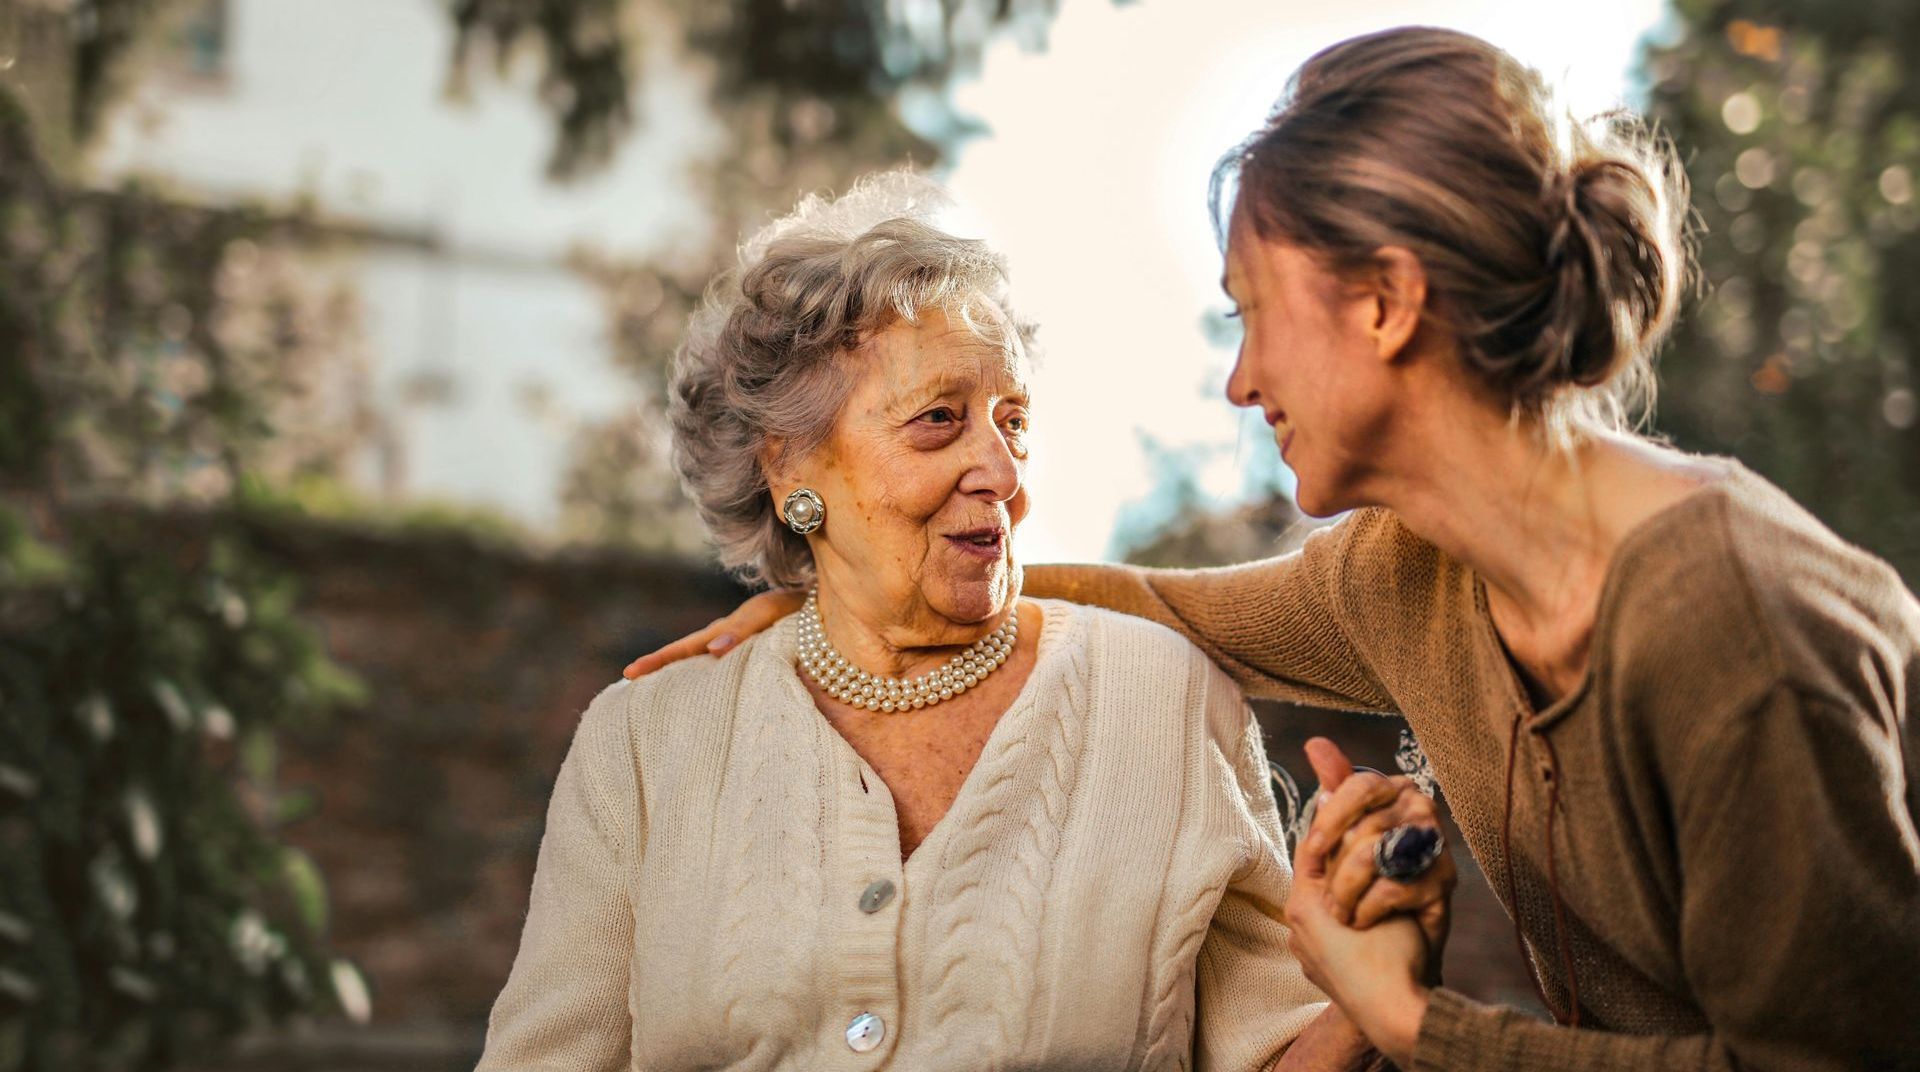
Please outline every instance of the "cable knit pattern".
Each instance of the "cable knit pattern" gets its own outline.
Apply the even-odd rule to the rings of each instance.
[[[482,1069],[1262,1069],[1323,1006],[1289,954],[1280,912],[1290,881],[1271,794],[1245,774],[1262,763],[1258,731],[1231,681],[1170,629],[1108,612],[1044,600],[1036,665],[946,814],[908,861],[900,861],[896,812],[886,786],[815,709],[794,668],[795,628],[784,622],[722,660],[699,659],[603,692],[584,715],[555,789],[519,956],[491,1015]],[[845,1031],[864,1012],[886,1025],[877,1047],[856,1053]],[[894,896],[864,912],[861,894],[877,881],[893,882]]]
[[[1048,885],[1071,790],[1084,713],[1085,643],[1084,617],[1072,616],[1058,621],[1049,640],[1062,654],[1048,663],[1046,680],[1032,680],[1002,719],[1007,732],[996,732],[976,769],[982,784],[973,823],[945,841],[934,903],[940,906],[937,929],[946,933],[935,954],[943,963],[930,1000],[940,1020],[991,1040],[988,1053],[1017,1053],[1024,1041],[1025,1009],[1035,977],[1027,968],[1036,958]],[[983,976],[996,982],[991,988],[976,985]]]
[[[724,894],[712,908],[726,920],[725,933],[734,937],[724,956],[719,985],[725,1001],[724,1023],[731,1032],[763,1034],[778,1049],[807,1018],[788,981],[810,976],[810,947],[786,937],[816,930],[820,901],[820,801],[810,753],[815,749],[811,727],[780,706],[740,710],[732,751],[746,760],[737,770],[730,766],[721,790],[720,829],[739,831],[738,844],[713,846],[712,869]]]

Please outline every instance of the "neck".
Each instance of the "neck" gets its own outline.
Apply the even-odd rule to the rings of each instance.
[[[1536,625],[1560,620],[1591,602],[1623,532],[1603,504],[1599,485],[1612,467],[1611,442],[1596,438],[1564,451],[1548,446],[1536,430],[1501,419],[1450,430],[1444,441],[1419,452],[1420,462],[1379,496],[1413,530],[1462,563],[1472,568],[1524,623]]]
[[[1003,625],[1015,613],[1016,599],[984,621],[960,624],[925,611],[918,616],[907,614],[885,619],[861,613],[855,601],[847,599],[833,584],[820,584],[817,599],[824,630],[830,644],[859,669],[884,677],[914,677],[941,666],[958,653]]]
[[[1640,524],[1721,474],[1716,467],[1631,436],[1597,433],[1564,450],[1551,446],[1536,426],[1510,420],[1495,408],[1435,406],[1410,422],[1387,478],[1366,499],[1392,509],[1415,532],[1476,572],[1486,584],[1495,626],[1514,658],[1550,696],[1562,690],[1584,671],[1589,640],[1605,578],[1619,544]]]

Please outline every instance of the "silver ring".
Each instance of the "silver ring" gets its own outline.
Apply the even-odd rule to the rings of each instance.
[[[1402,883],[1411,882],[1428,872],[1439,859],[1445,848],[1444,837],[1438,828],[1413,824],[1401,824],[1386,831],[1375,845],[1374,856],[1376,872],[1383,878]]]

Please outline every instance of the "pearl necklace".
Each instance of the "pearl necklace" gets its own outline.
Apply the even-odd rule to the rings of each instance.
[[[969,690],[1004,663],[1013,649],[1018,635],[1017,610],[1003,625],[953,657],[945,664],[917,678],[903,679],[873,675],[851,664],[827,639],[818,608],[817,589],[809,593],[801,614],[799,648],[801,666],[830,696],[857,708],[885,712],[915,710],[951,699]]]

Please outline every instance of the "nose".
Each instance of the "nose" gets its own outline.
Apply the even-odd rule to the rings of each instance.
[[[1234,366],[1226,384],[1226,396],[1233,405],[1240,407],[1257,407],[1261,401],[1261,395],[1252,382],[1252,378],[1248,371],[1248,363],[1245,359],[1245,350],[1244,345],[1237,354]]]
[[[1020,490],[1023,477],[1023,463],[1014,453],[1002,431],[990,422],[980,422],[984,427],[968,430],[973,445],[959,485],[959,493],[989,502],[1003,502],[1013,498]]]

